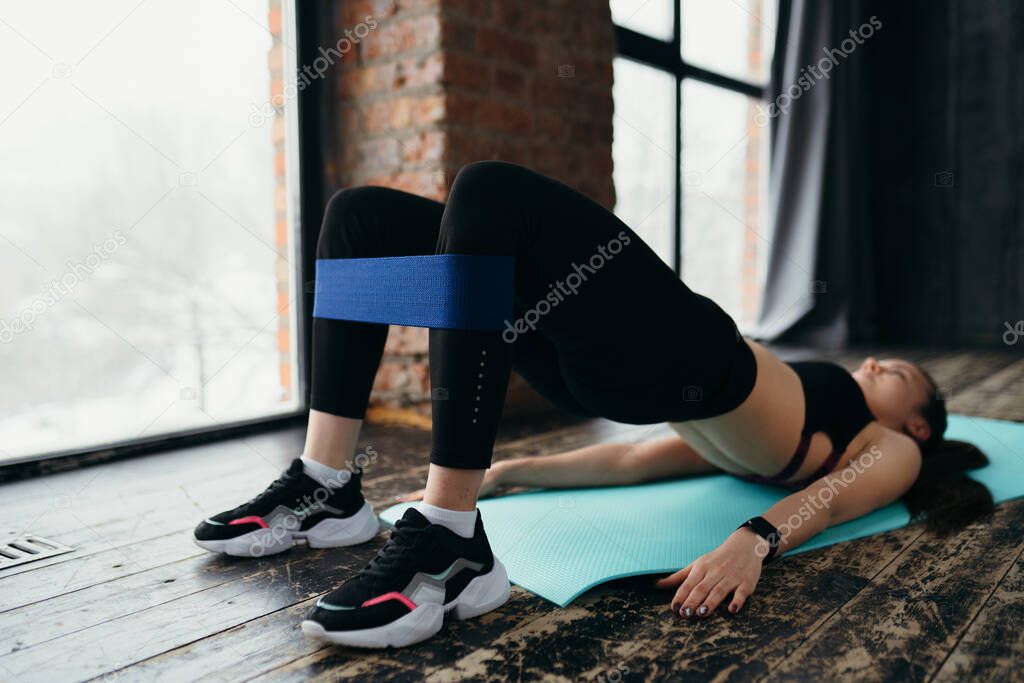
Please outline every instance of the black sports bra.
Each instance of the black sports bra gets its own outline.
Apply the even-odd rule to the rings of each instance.
[[[869,409],[860,386],[850,373],[837,364],[828,362],[796,362],[788,363],[801,379],[805,400],[805,419],[802,435],[809,436],[823,431],[829,438],[835,451],[844,452],[852,439],[868,424],[876,419]]]
[[[801,488],[832,471],[853,438],[867,425],[876,419],[870,410],[859,385],[849,372],[835,363],[809,361],[788,363],[801,379],[805,403],[805,417],[801,440],[792,458],[783,470],[773,476],[751,475],[740,475],[743,479],[793,488]],[[801,468],[813,436],[817,432],[826,433],[832,444],[832,451],[818,469],[809,476],[795,482],[783,482]]]

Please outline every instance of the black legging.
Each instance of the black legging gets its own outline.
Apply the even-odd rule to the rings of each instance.
[[[380,187],[350,188],[334,194],[327,207],[317,249],[319,259],[384,257],[446,253],[515,256],[515,317],[502,332],[430,329],[429,350],[433,431],[432,463],[448,467],[482,469],[490,466],[493,445],[512,367],[545,398],[569,412],[635,424],[690,420],[721,414],[739,405],[752,389],[757,370],[753,356],[730,317],[711,300],[691,291],[633,231],[606,209],[563,184],[515,164],[487,160],[464,166],[453,183],[447,205],[411,194]],[[312,409],[355,419],[364,415],[387,335],[387,325],[317,318],[313,325]]]

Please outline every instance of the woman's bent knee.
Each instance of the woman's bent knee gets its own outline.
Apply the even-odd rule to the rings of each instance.
[[[536,175],[535,171],[520,165],[508,162],[493,160],[471,162],[463,166],[457,174],[451,189],[451,199],[455,198],[457,194],[466,194],[472,197],[479,197],[483,195],[493,198],[495,193],[511,195],[516,183],[529,176]]]
[[[348,258],[356,256],[354,251],[372,223],[370,219],[373,213],[379,210],[386,198],[381,191],[386,188],[365,186],[341,189],[333,194],[327,202],[317,247],[317,258]]]

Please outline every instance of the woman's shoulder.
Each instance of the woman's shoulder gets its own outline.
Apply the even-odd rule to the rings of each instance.
[[[921,460],[921,451],[918,442],[906,433],[889,428],[876,420],[867,424],[849,445],[849,450],[853,452],[853,458],[864,452],[884,456],[887,452],[902,459]]]

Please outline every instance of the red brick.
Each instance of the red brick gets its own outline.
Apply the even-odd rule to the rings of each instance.
[[[445,0],[444,7],[446,13],[454,13],[479,25],[484,25],[492,23],[493,17],[492,6],[495,2],[483,2],[480,0]]]
[[[546,77],[540,75],[534,79],[531,90],[532,101],[537,106],[563,110],[573,104],[574,90],[571,84],[572,79],[560,79],[550,75]]]
[[[546,143],[538,141],[533,144],[531,150],[532,161],[536,170],[560,180],[566,180],[568,173],[568,161],[563,144],[554,140]]]
[[[590,23],[592,15],[591,10],[588,9],[586,17],[579,17],[580,21],[567,20],[564,12],[549,9],[535,6],[533,10],[533,30],[543,35],[562,35],[571,37],[577,43],[581,42],[579,34],[579,23]]]
[[[599,178],[610,177],[613,170],[613,162],[611,152],[605,145],[599,145],[598,148],[587,150],[585,154],[586,158],[586,166],[589,174]]]
[[[347,0],[340,3],[339,27],[337,33],[337,37],[341,37],[345,29],[351,29],[358,24],[367,21],[367,17],[371,17],[379,21],[388,15],[377,10],[386,8],[376,7],[379,3],[375,0]]]
[[[415,126],[426,125],[439,121],[443,118],[445,111],[445,103],[444,96],[439,94],[418,97],[412,100],[410,116],[410,123]]]
[[[471,54],[477,52],[476,44],[477,38],[477,26],[482,24],[478,22],[471,22],[464,19],[446,14],[442,21],[442,36],[441,40],[443,49],[449,52],[458,51]]]
[[[268,60],[267,58],[268,68],[272,73],[280,79],[283,61],[282,43],[275,42],[268,52]]]
[[[478,28],[476,36],[476,48],[482,55],[530,68],[536,66],[536,47],[532,41],[514,37],[500,30],[491,28]]]
[[[393,87],[398,88],[413,88],[437,84],[441,82],[444,65],[443,54],[439,51],[426,56],[404,59],[397,63]]]
[[[528,143],[521,139],[511,139],[505,136],[500,136],[491,141],[489,157],[521,164],[529,166],[531,163],[531,156]]]
[[[594,140],[593,127],[591,123],[587,121],[576,121],[571,124],[570,141],[579,145],[584,145],[591,144]]]
[[[368,13],[377,18],[387,17],[396,13],[397,9],[397,4],[395,0],[371,0],[371,11]]]
[[[402,159],[409,162],[440,161],[444,152],[446,137],[442,132],[435,130],[420,132],[402,141]]]
[[[389,91],[395,86],[396,76],[396,63],[390,63],[381,65],[348,70],[341,73],[339,80],[339,94],[343,97],[349,98],[360,97],[370,94]]]
[[[424,396],[429,394],[429,374],[427,362],[413,363],[384,358],[380,366],[373,385],[373,392],[390,392],[399,391],[413,395]]]
[[[535,112],[536,132],[538,138],[555,142],[565,141],[569,136],[571,128],[570,124],[563,113],[554,110],[544,109],[540,109]]]
[[[385,24],[383,23],[362,41],[363,56],[368,60],[401,55],[406,52],[438,47],[440,35],[440,19],[432,14],[411,18],[403,18],[397,17]]]
[[[280,76],[271,78],[269,93],[269,101],[273,103],[284,102],[283,88],[284,84]]]
[[[375,102],[365,107],[365,128],[368,133],[374,133],[406,127],[413,121],[414,98],[406,97],[398,97],[391,99]]]
[[[446,103],[446,117],[448,123],[459,124],[475,123],[480,103],[479,99],[460,93],[449,94]]]
[[[491,84],[490,66],[483,60],[477,57],[450,52],[444,55],[444,70],[443,83],[450,85],[459,86],[476,90],[488,90]]]
[[[529,33],[537,30],[539,22],[539,9],[531,2],[506,2],[493,2],[493,15],[494,23],[502,28],[518,32]]]
[[[443,180],[436,171],[419,170],[421,171],[405,171],[368,177],[362,184],[368,184],[385,186],[436,199],[443,199],[447,188]]]
[[[575,78],[580,80],[581,84],[593,87],[606,86],[610,85],[613,80],[613,71],[611,62],[606,60],[599,60],[579,57],[568,60],[573,64],[575,72]]]
[[[522,99],[525,93],[526,79],[525,75],[519,70],[496,66],[494,73],[494,85],[496,90],[501,93],[518,99]]]
[[[533,124],[533,115],[527,108],[490,100],[484,100],[480,103],[478,118],[479,124],[483,127],[510,133],[524,135],[531,131]]]
[[[610,19],[610,6],[607,2],[598,7],[594,7],[591,12],[608,11],[607,20],[602,17],[598,17],[592,14],[589,21],[580,22],[578,38],[583,43],[589,46],[596,51],[605,51],[614,49],[615,41],[613,24]]]
[[[429,330],[425,328],[407,327],[394,325],[390,327],[384,350],[385,355],[427,354],[429,348]]]
[[[340,131],[342,136],[347,138],[364,133],[364,124],[365,112],[353,106],[342,106],[340,113]]]
[[[585,112],[588,117],[598,121],[606,121],[610,123],[614,109],[614,105],[611,93],[610,83],[606,88],[591,90],[587,92],[579,94],[579,99],[583,101],[585,105]]]
[[[397,140],[391,137],[361,141],[356,145],[349,146],[358,149],[360,156],[359,163],[368,168],[393,168],[398,165],[400,157],[400,146]]]
[[[439,8],[441,4],[441,0],[398,0],[398,8],[400,12],[411,12]]]

